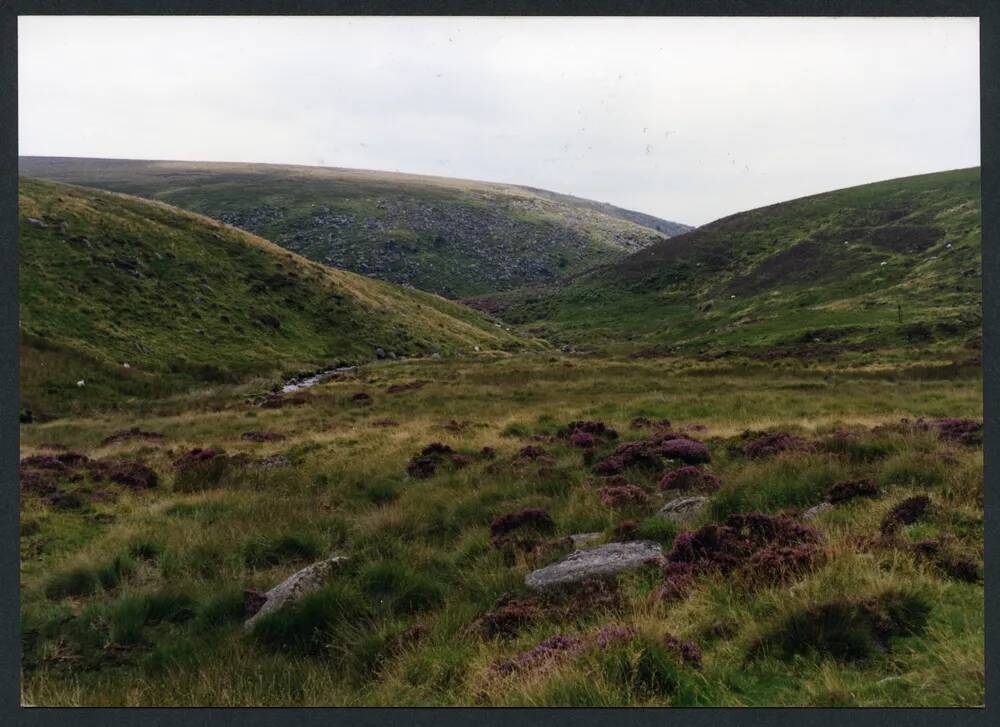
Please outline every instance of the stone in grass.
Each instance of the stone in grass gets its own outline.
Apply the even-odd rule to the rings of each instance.
[[[553,564],[529,573],[525,578],[525,586],[538,591],[550,591],[574,586],[594,579],[603,580],[612,578],[625,571],[637,568],[651,561],[659,563],[662,559],[662,548],[658,543],[647,541],[634,541],[619,543],[611,543],[582,550],[577,550]]]
[[[811,507],[802,513],[802,519],[807,521],[812,520],[829,511],[835,508],[831,502],[822,502],[812,507]]]
[[[678,523],[683,522],[693,517],[708,505],[710,498],[698,496],[688,496],[674,499],[664,505],[657,513],[657,515]]]
[[[321,588],[332,573],[349,559],[345,556],[335,556],[325,560],[314,563],[292,575],[273,588],[263,594],[265,599],[259,609],[244,622],[244,628],[251,629],[258,619],[295,602],[304,596]]]

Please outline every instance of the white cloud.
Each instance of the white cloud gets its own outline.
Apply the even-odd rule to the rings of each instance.
[[[21,154],[295,163],[392,170],[518,183],[589,197],[696,225],[747,208],[857,183],[979,164],[978,19],[582,18],[349,18],[22,17],[19,21],[19,129]]]

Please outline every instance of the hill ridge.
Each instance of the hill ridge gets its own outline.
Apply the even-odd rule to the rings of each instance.
[[[58,157],[19,157],[19,167],[23,174],[158,199],[229,223],[272,240],[311,259],[374,277],[458,298],[543,282],[609,262],[688,227],[596,201],[510,184],[401,173],[299,165],[189,162]],[[661,232],[639,223],[659,225]]]
[[[102,404],[130,395],[168,395],[198,384],[229,383],[370,360],[378,356],[423,355],[485,349],[512,349],[527,344],[482,315],[437,296],[320,265],[263,239],[198,214],[132,196],[22,177],[19,184],[20,266],[19,289],[22,373],[27,404],[40,411],[66,403],[69,407]]]
[[[981,323],[981,241],[979,167],[886,180],[807,196],[723,217],[682,235],[653,244],[624,258],[554,282],[495,295],[467,299],[468,303],[559,342],[584,344],[604,340],[624,349],[645,348],[703,353],[732,350],[795,351],[826,349],[859,349],[888,346],[916,348],[975,339]]]

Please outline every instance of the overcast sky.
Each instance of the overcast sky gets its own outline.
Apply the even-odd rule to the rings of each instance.
[[[347,18],[21,17],[19,23],[20,154],[289,163],[389,170],[524,184],[609,202],[685,223],[700,224],[744,209],[853,184],[979,164],[978,20],[974,19],[444,18]]]

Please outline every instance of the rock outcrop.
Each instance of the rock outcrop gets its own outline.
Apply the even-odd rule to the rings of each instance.
[[[345,556],[335,556],[325,560],[312,564],[292,575],[273,588],[264,593],[264,600],[259,609],[244,622],[244,627],[249,630],[260,618],[295,602],[304,596],[321,588],[328,578],[349,559]]]
[[[525,583],[531,589],[540,591],[555,590],[572,586],[596,579],[602,580],[611,578],[625,571],[639,567],[648,562],[659,562],[662,558],[662,549],[659,544],[649,541],[631,541],[633,542],[611,543],[575,551],[553,564],[534,571],[526,576]]]

